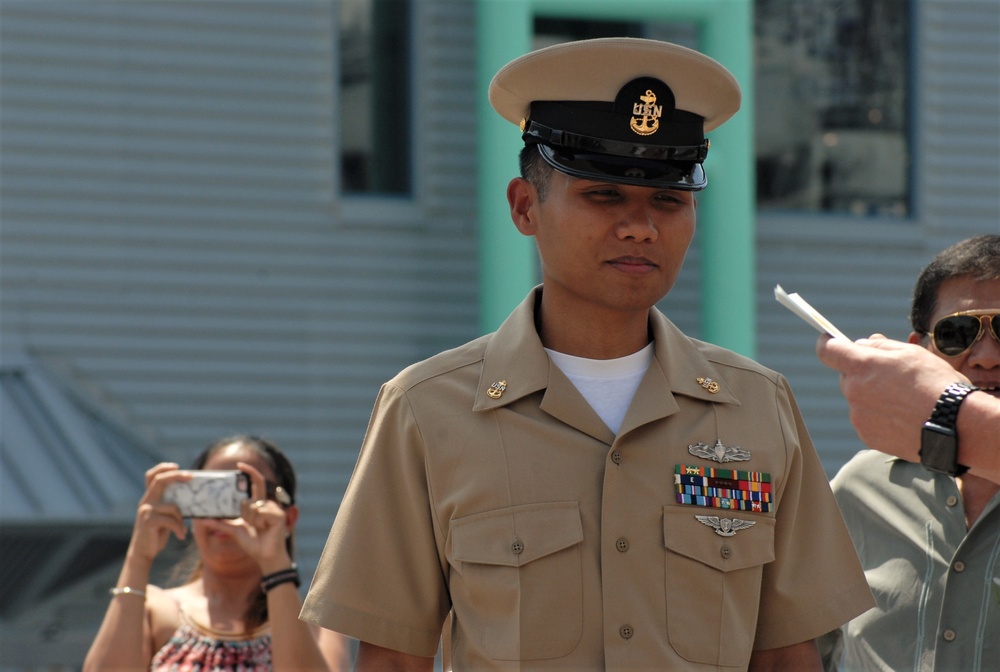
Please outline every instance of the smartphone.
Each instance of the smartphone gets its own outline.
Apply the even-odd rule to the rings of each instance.
[[[193,470],[188,472],[192,477],[190,481],[169,483],[164,492],[163,501],[176,504],[184,518],[236,518],[240,516],[240,503],[250,498],[250,483],[249,474],[236,470]]]

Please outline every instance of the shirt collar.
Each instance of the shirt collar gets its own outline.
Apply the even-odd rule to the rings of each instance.
[[[542,345],[535,326],[535,311],[543,287],[534,288],[491,337],[485,351],[479,387],[474,406],[475,411],[489,410],[501,407],[548,387],[550,361]],[[655,357],[646,378],[658,377],[661,395],[635,396],[642,403],[656,404],[662,414],[664,403],[676,410],[676,404],[671,395],[678,394],[714,403],[740,404],[719,372],[694,341],[685,335],[656,308],[650,310],[650,324],[655,344]],[[712,381],[718,385],[717,391],[711,393]]]

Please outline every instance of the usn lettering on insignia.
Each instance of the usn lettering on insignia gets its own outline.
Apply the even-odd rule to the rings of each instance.
[[[498,382],[494,382],[488,389],[486,394],[493,399],[498,399],[501,397],[507,386],[507,380],[502,380]]]
[[[771,478],[770,473],[683,465],[677,464],[675,468],[674,480],[675,484],[676,501],[681,504],[724,509],[766,513],[772,511],[773,507]]]
[[[650,135],[656,132],[659,127],[659,120],[662,115],[663,109],[663,105],[656,105],[657,98],[655,94],[652,90],[647,90],[644,95],[639,96],[641,102],[634,103],[633,108],[633,116],[630,121],[630,128],[639,135],[646,136]]]

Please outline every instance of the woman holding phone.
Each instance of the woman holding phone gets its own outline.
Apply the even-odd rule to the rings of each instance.
[[[300,512],[294,502],[295,474],[290,462],[276,445],[258,437],[242,435],[219,440],[205,449],[192,466],[194,470],[240,470],[250,477],[250,497],[241,503],[239,518],[195,518],[191,525],[194,561],[187,578],[174,588],[161,588],[148,583],[154,558],[164,549],[171,534],[183,540],[189,533],[178,505],[162,501],[169,484],[190,481],[191,475],[173,463],[160,463],[146,472],[146,491],[139,504],[131,541],[104,619],[84,663],[83,671],[148,669],[154,672],[186,672],[190,670],[335,670],[347,670],[350,661],[345,636],[312,626],[298,619],[301,601],[298,589],[300,581],[293,559],[292,534]]]

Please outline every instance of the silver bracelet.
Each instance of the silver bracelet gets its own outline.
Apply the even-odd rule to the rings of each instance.
[[[122,595],[133,595],[144,598],[146,594],[144,590],[129,587],[125,586],[126,587],[114,587],[109,590],[109,593],[114,597]]]

